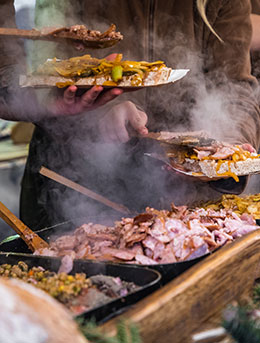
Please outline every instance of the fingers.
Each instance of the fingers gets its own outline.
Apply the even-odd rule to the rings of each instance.
[[[122,89],[114,88],[112,89],[107,91],[103,93],[100,97],[96,102],[95,104],[96,106],[100,106],[104,105],[110,101],[111,101],[123,93],[123,91]]]
[[[118,54],[117,53],[113,53],[109,55],[104,58],[108,61],[114,61],[116,58]]]
[[[80,104],[82,105],[83,109],[85,109],[93,106],[100,93],[103,91],[103,87],[101,86],[93,86],[92,88],[82,95],[81,99],[80,100]]]
[[[243,144],[242,144],[241,148],[242,146],[242,150],[243,149],[250,152],[251,153],[255,153],[256,151],[251,144],[247,143]]]
[[[129,136],[126,127],[127,118],[126,107],[123,102],[123,104],[118,105],[113,107],[101,120],[99,124],[100,128],[100,131],[104,140],[104,141],[112,143],[124,143],[128,141],[129,140]]]
[[[144,135],[148,133],[148,129],[146,127],[146,123],[147,125],[148,118],[145,112],[141,111],[136,108],[134,104],[130,103],[129,107],[128,108],[128,120],[131,125],[139,134]]]
[[[63,96],[64,103],[68,105],[71,105],[75,103],[75,99],[77,88],[76,86],[71,86],[69,87],[64,91]]]

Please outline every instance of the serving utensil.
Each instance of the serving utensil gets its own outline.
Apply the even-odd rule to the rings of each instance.
[[[79,43],[83,45],[87,48],[105,48],[110,47],[114,45],[120,41],[120,39],[115,39],[104,37],[107,31],[102,34],[99,38],[88,40],[81,37],[73,35],[68,32],[59,32],[55,33],[53,29],[52,32],[45,32],[45,30],[36,30],[38,29],[25,30],[14,28],[0,28],[0,37],[17,38],[22,38],[34,40],[54,41],[62,43]]]
[[[180,174],[187,175],[185,176],[190,176],[194,177],[194,176],[198,177],[199,176],[203,177],[203,174],[201,173],[197,173],[185,171],[185,170],[178,166],[169,162],[169,160],[165,157],[161,156],[160,154],[154,153],[144,153],[145,156],[158,160],[164,163],[168,170],[172,170]]]
[[[126,207],[124,205],[115,203],[104,197],[94,192],[83,186],[78,184],[73,181],[50,170],[43,166],[42,166],[39,172],[40,174],[68,187],[97,201],[119,212],[127,215],[131,214],[131,211]]]
[[[1,201],[0,203],[0,216],[10,227],[14,229],[14,230],[24,241],[30,249],[33,252],[39,249],[43,248],[47,248],[49,247],[48,243],[41,238],[12,213]]]

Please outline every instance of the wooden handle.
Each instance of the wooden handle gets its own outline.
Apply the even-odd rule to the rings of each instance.
[[[23,30],[15,28],[0,28],[0,36],[15,37],[20,38],[39,39],[44,38],[44,34],[43,36],[40,31],[36,30]]]
[[[20,235],[20,236],[25,242],[28,246],[33,252],[41,248],[47,248],[49,247],[47,242],[46,242],[41,238],[21,221],[1,202],[0,203],[0,216],[8,225],[14,229],[16,233]]]
[[[87,188],[80,185],[46,168],[42,166],[39,172],[40,174],[53,180],[68,187],[89,197],[121,213],[129,215],[131,214],[131,211],[126,207],[120,204],[115,203],[100,195],[92,191]]]

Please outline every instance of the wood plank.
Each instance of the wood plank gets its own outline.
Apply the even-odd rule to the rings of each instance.
[[[118,319],[126,318],[138,324],[140,328],[142,338],[144,343],[173,343],[190,342],[191,333],[209,318],[215,317],[220,318],[222,310],[231,302],[249,293],[253,286],[254,279],[259,276],[260,258],[260,229],[247,235],[233,243],[224,247],[193,267],[165,286],[140,302],[126,313],[116,318],[100,327],[109,334],[115,334],[115,325]]]
[[[89,197],[90,198],[95,200],[121,213],[125,215],[131,215],[131,211],[123,205],[121,204],[116,203],[100,195],[81,185],[80,185],[73,181],[43,166],[40,169],[39,173],[44,176],[53,180],[63,185]]]

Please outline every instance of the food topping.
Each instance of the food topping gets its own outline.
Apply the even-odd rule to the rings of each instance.
[[[115,83],[112,85],[117,85],[122,80],[123,76],[134,76],[132,82],[132,86],[142,85],[149,72],[157,72],[166,65],[161,61],[152,62],[152,63],[141,61],[140,62],[134,61],[122,61],[122,54],[118,54],[114,61],[109,61],[105,59],[100,59],[93,58],[89,55],[86,55],[78,57],[74,57],[67,60],[59,60],[55,58],[48,61],[38,68],[36,74],[45,75],[60,76],[77,80],[77,78],[92,77],[104,77],[103,85],[110,85],[110,81]],[[58,86],[62,86],[61,82]]]
[[[240,196],[229,194],[224,194],[226,195],[222,195],[221,199],[217,201],[213,202],[211,201],[201,205],[203,207],[206,209],[212,209],[216,211],[223,209],[229,209],[233,211],[237,214],[239,215],[246,214],[251,215],[256,219],[260,219],[260,194],[248,195]]]
[[[260,155],[254,152],[246,150],[241,146],[218,142],[214,141],[211,145],[207,146],[203,145],[194,146],[186,145],[165,145],[165,151],[170,163],[174,167],[181,166],[187,171],[191,171],[195,173],[200,173],[202,168],[199,162],[209,162],[216,163],[215,168],[216,176],[221,177],[231,177],[237,182],[239,182],[239,178],[234,171],[233,167],[238,162],[242,162],[248,160],[252,160],[259,159]],[[221,170],[223,164],[227,164],[227,169]]]

